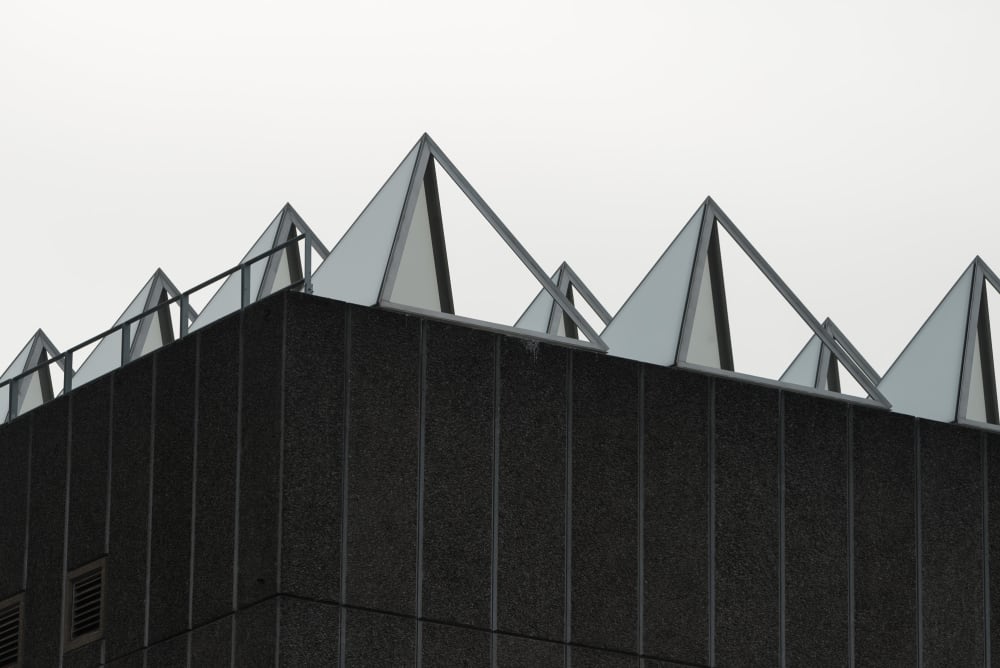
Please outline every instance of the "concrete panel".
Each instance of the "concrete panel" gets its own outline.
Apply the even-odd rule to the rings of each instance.
[[[68,398],[58,398],[32,411],[31,416],[33,423],[32,444],[27,583],[23,601],[25,618],[24,627],[24,654],[26,666],[57,666],[60,658],[61,614],[64,576],[63,545],[66,492],[68,425]]]
[[[149,647],[147,654],[146,668],[181,668],[188,665],[187,657],[189,640],[187,632],[158,642]]]
[[[281,590],[319,600],[339,600],[340,569],[342,473],[344,402],[344,322],[346,306],[333,302],[313,299],[296,293],[287,293],[283,481],[282,487]]]
[[[106,550],[107,495],[110,436],[110,420],[111,376],[103,376],[72,393],[71,466],[67,558],[67,570],[72,570],[102,556]]]
[[[63,657],[62,668],[95,668],[101,665],[102,641],[95,641],[66,653]]]
[[[467,667],[472,668],[490,665],[490,632],[456,626],[424,622],[422,632],[422,652],[421,663],[424,668],[450,668]]]
[[[277,636],[276,618],[278,598],[271,598],[239,611],[236,616],[236,631],[235,646],[236,658],[235,665],[241,668],[269,668],[275,665]]]
[[[867,665],[910,667],[917,664],[916,607],[916,526],[914,418],[856,407],[853,411],[853,452],[855,545],[855,665]]]
[[[490,624],[490,604],[492,537],[492,471],[494,436],[495,336],[474,330],[429,322],[427,328],[423,576],[423,617],[487,628]]]
[[[29,478],[30,474],[29,465],[31,430],[31,414],[0,427],[0,508],[4,509],[4,520],[0,525],[0,601],[23,591],[24,577]]]
[[[213,622],[196,628],[191,633],[191,668],[215,668],[229,666],[231,662],[233,625],[234,615],[229,615]]]
[[[848,663],[849,587],[848,473],[849,469],[848,407],[844,403],[785,392],[784,454],[785,466],[785,549],[786,659],[790,666],[843,666]]]
[[[925,666],[979,665],[984,658],[984,627],[982,434],[971,429],[924,421],[920,425],[920,439],[922,578],[923,660]]]
[[[498,617],[500,630],[559,641],[564,638],[566,456],[568,405],[567,384],[567,349],[505,337],[501,342],[500,458],[500,505],[498,559]]]
[[[989,585],[988,589],[989,641],[993,666],[1000,666],[1000,435],[988,434],[986,440],[987,521],[988,543]]]
[[[107,564],[107,630],[105,634],[108,660],[120,657],[143,647],[145,640],[146,608],[146,575],[151,452],[153,368],[153,357],[147,355],[116,372],[114,382],[112,433],[112,462],[110,524],[110,546]]]
[[[340,608],[334,604],[309,601],[294,598],[280,597],[279,665],[294,668],[301,666],[336,666],[338,661],[339,621]]]
[[[708,457],[709,379],[691,373],[649,365],[644,367],[644,544],[644,651],[649,654],[675,656],[694,663],[708,663],[708,501],[709,479]]]
[[[576,353],[573,357],[572,481],[571,636],[574,643],[633,652],[637,649],[638,617],[638,423],[638,365],[633,362],[591,353]]]
[[[355,668],[380,668],[389,666],[398,667],[411,666],[415,664],[415,636],[416,622],[410,618],[352,609],[342,610],[347,616],[347,637],[344,651],[346,655],[346,665]]]
[[[716,619],[716,660],[719,665],[778,666],[779,587],[778,556],[779,534],[779,452],[778,391],[770,388],[720,379],[715,382]]]
[[[500,634],[497,638],[497,665],[501,668],[564,668],[566,651],[564,645],[559,642],[545,641]]]
[[[280,480],[284,325],[284,295],[278,295],[259,302],[243,312],[242,331],[241,449],[239,489],[239,515],[238,600],[241,608],[276,594],[278,575],[278,532],[281,486]]]
[[[199,332],[199,360],[194,562],[195,566],[192,586],[193,600],[193,625],[198,626],[224,615],[233,610],[233,595],[239,378],[239,314],[213,323]]]
[[[574,668],[639,668],[640,664],[638,656],[632,656],[589,648],[579,647],[572,647],[570,654],[570,665]]]
[[[132,653],[111,661],[106,664],[108,668],[145,668],[146,651],[141,649]]]
[[[419,335],[420,319],[390,312],[351,307],[349,462],[348,473],[348,554],[346,599],[350,604],[413,615],[415,608],[417,489]]]
[[[197,338],[189,337],[156,352],[156,377],[154,418],[153,483],[150,568],[149,644],[153,644],[181,633],[188,628],[190,577],[193,468],[195,428],[196,366]]]

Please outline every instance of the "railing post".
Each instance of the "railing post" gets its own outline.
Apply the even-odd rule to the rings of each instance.
[[[183,293],[180,298],[180,338],[185,337],[188,333],[189,324],[188,322],[189,300],[187,293]]]
[[[125,365],[129,362],[130,352],[130,332],[131,322],[124,324],[121,330],[121,366]]]
[[[73,352],[70,351],[64,354],[64,358],[63,371],[64,375],[63,392],[64,394],[68,394],[72,389],[72,384],[73,368],[72,364],[73,356]]]
[[[313,294],[311,278],[312,270],[311,263],[312,265],[312,244],[309,235],[306,235],[304,241],[304,279],[303,292],[307,294]]]
[[[246,308],[250,303],[250,264],[242,264],[240,268],[241,272],[241,308]]]

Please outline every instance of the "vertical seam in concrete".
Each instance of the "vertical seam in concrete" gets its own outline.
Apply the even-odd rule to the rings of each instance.
[[[281,613],[280,596],[282,589],[283,555],[282,547],[283,543],[284,479],[285,435],[286,427],[285,420],[286,398],[286,373],[288,341],[287,331],[288,309],[288,291],[282,295],[282,317],[280,367],[279,396],[279,431],[278,454],[276,527],[275,584],[276,599],[275,604],[275,621],[274,666],[280,665],[280,635]]]
[[[60,600],[59,667],[63,665],[64,661],[65,643],[66,606],[66,576],[68,572],[68,548],[72,458],[72,433],[73,411],[75,397],[70,396],[67,401],[67,419],[65,448],[66,446],[66,461],[64,495],[64,504],[62,560],[60,575]]]
[[[108,555],[110,551],[110,534],[111,522],[113,450],[114,440],[114,407],[115,381],[117,374],[113,373],[109,375],[108,429],[107,440],[107,461],[105,499],[105,521],[104,554]],[[107,661],[107,638],[103,636],[100,642],[100,660],[102,664]]]
[[[349,461],[351,349],[351,306],[344,306],[344,355],[342,457],[341,523],[339,612],[338,649],[338,664],[340,668],[346,668],[346,617],[348,558],[348,512],[349,490],[348,483]]]
[[[28,453],[26,495],[26,504],[23,559],[22,570],[22,590],[26,590],[28,583],[28,567],[29,561],[30,539],[31,497],[32,464],[33,454],[34,424],[34,415],[28,416]]]
[[[238,609],[238,589],[240,525],[240,502],[243,423],[244,373],[244,319],[245,309],[240,309],[238,317],[238,349],[237,353],[238,367],[237,379],[238,383],[236,414],[237,412],[235,465],[234,478],[234,520],[232,590],[231,607],[234,614],[231,629],[231,668],[236,668],[237,632],[238,619],[235,613]]]
[[[916,665],[919,667],[923,665],[923,596],[922,559],[923,555],[922,542],[922,487],[920,422],[915,418],[914,423],[914,457],[915,479],[915,513],[916,601]]]
[[[498,668],[498,566],[499,544],[500,460],[500,437],[501,425],[500,421],[501,363],[501,337],[494,336],[493,429],[493,441],[491,507],[491,568],[490,635],[491,667]]]
[[[419,323],[418,410],[417,477],[416,557],[415,598],[416,623],[415,664],[418,668],[422,667],[423,629],[423,552],[424,530],[424,504],[426,437],[427,366],[427,336],[428,322],[422,318]]]
[[[716,488],[715,470],[716,448],[716,421],[715,417],[716,385],[714,379],[708,379],[709,388],[708,417],[708,544],[709,551],[708,572],[708,665],[715,665],[716,643],[716,583],[715,579],[716,563]]]
[[[637,451],[637,599],[637,653],[642,655],[644,647],[644,545],[645,541],[644,522],[645,515],[644,502],[645,479],[644,466],[645,432],[645,366],[637,363],[638,372]]]
[[[779,665],[783,668],[786,664],[786,593],[786,572],[785,497],[785,399],[784,392],[779,390],[778,395],[778,449],[779,453],[778,474],[778,558],[779,634]]]
[[[572,612],[572,500],[573,434],[573,351],[566,351],[567,364],[566,371],[566,468],[565,472],[564,549],[564,661],[565,668],[570,668],[571,664]]]
[[[847,451],[846,455],[847,465],[847,507],[848,573],[848,668],[854,668],[856,661],[855,639],[856,635],[855,605],[855,509],[854,450],[853,407],[847,406]]]
[[[200,380],[201,335],[195,335],[195,364],[193,398],[194,403],[193,422],[191,497],[191,508],[189,542],[188,630],[193,629],[193,605],[195,570],[196,559],[195,554],[196,526],[197,513],[198,455],[199,432],[198,428],[200,412],[199,410],[200,394],[199,390]],[[190,641],[188,645],[189,653],[188,660],[190,664]]]
[[[984,666],[992,665],[991,637],[990,564],[989,513],[989,495],[988,484],[989,476],[988,439],[985,433],[981,437],[982,500],[982,549],[984,633]]]
[[[151,581],[152,532],[155,453],[155,441],[157,378],[159,355],[153,355],[151,376],[150,437],[148,470],[149,474],[147,494],[146,558],[145,571],[145,614],[143,647],[148,647],[150,634],[150,617],[151,597],[150,593]]]

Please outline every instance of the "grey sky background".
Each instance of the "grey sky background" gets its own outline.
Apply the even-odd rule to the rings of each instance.
[[[1000,4],[993,2],[742,3],[738,2],[515,2],[225,3],[45,2],[17,0],[0,5],[0,200],[3,212],[1,369],[39,326],[64,350],[109,327],[157,266],[183,290],[237,263],[282,205],[289,200],[328,246],[336,242],[424,130],[428,131],[547,272],[566,258],[613,314],[707,194],[712,196],[818,318],[830,315],[882,373],[976,254],[1000,270],[998,85]],[[763,317],[755,335],[766,341],[770,327]],[[482,285],[503,302],[503,284]]]

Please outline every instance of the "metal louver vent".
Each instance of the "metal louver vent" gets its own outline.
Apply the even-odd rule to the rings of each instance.
[[[71,572],[68,579],[66,630],[66,648],[71,649],[92,641],[100,637],[102,633],[104,586],[104,562],[102,560]]]
[[[20,651],[21,619],[21,606],[20,597],[15,600],[6,602],[0,606],[0,668],[19,665]]]

